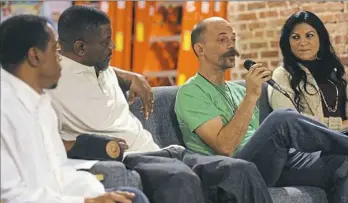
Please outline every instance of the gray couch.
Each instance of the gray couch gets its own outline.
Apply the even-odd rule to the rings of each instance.
[[[152,133],[154,139],[157,144],[162,147],[174,144],[183,145],[180,131],[174,110],[175,99],[178,88],[177,86],[172,86],[170,87],[157,87],[153,88],[154,95],[155,99],[154,110],[149,119],[145,120],[142,112],[138,111],[142,105],[139,99],[136,100],[135,104],[130,107],[135,116],[139,118],[145,128]],[[275,203],[327,203],[326,195],[324,191],[318,188],[312,187],[281,187],[277,188],[268,188]],[[266,86],[264,86],[262,96],[258,104],[260,109],[260,122],[262,122],[272,110],[268,103]],[[133,182],[140,181],[139,178],[137,175],[136,177],[129,177]],[[244,85],[244,81],[238,81],[239,84]]]

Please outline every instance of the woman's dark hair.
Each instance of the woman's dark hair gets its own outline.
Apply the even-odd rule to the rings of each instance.
[[[281,31],[280,43],[280,47],[283,57],[283,66],[290,74],[292,76],[290,82],[291,87],[295,93],[294,100],[297,108],[301,110],[302,108],[300,105],[300,96],[303,92],[299,86],[301,81],[304,81],[304,88],[307,93],[310,94],[307,90],[307,85],[314,85],[309,83],[308,83],[305,71],[298,66],[299,59],[292,53],[289,40],[291,33],[296,25],[303,23],[308,24],[314,28],[318,34],[319,38],[320,45],[317,57],[322,65],[321,71],[327,75],[331,75],[331,73],[335,73],[336,83],[343,85],[347,84],[343,78],[345,71],[343,65],[338,57],[335,52],[330,40],[329,34],[322,21],[314,14],[308,11],[300,11],[290,16],[285,23]],[[333,70],[336,69],[336,72]]]

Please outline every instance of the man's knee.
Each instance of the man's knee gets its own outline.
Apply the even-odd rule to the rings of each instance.
[[[113,191],[121,191],[133,193],[135,194],[135,199],[133,199],[133,202],[136,203],[149,203],[149,201],[145,195],[142,191],[136,188],[130,187],[119,187],[121,188],[117,188]]]
[[[253,163],[240,159],[229,158],[223,161],[228,165],[228,170],[231,171],[237,172],[248,173],[254,174],[254,173],[258,174],[258,170],[256,166]]]
[[[127,184],[128,182],[128,173],[126,168],[124,164],[120,162],[114,161],[98,161],[89,171],[90,173],[95,174],[103,174],[104,178],[103,183],[103,185],[108,188],[117,186],[115,185],[121,186],[131,186]],[[140,176],[138,179],[140,180]]]
[[[275,123],[283,123],[289,121],[294,121],[294,118],[296,118],[300,116],[302,116],[294,110],[292,109],[276,109],[267,117],[265,121]]]
[[[344,156],[343,155],[335,157],[336,160],[335,161],[339,163],[339,167],[335,170],[335,173],[333,177],[335,182],[340,181],[347,180],[348,178],[348,156]]]
[[[168,170],[168,175],[161,183],[161,184],[152,191],[150,191],[154,194],[152,199],[158,199],[162,202],[183,202],[187,203],[192,202],[204,202],[203,197],[201,182],[198,176],[187,166],[182,163],[177,162],[175,166]]]
[[[331,177],[332,177],[331,183],[334,184],[329,186],[329,196],[330,202],[337,202],[348,203],[348,192],[347,194],[348,188],[348,156],[344,156],[340,155],[342,156],[335,156],[327,163],[330,164],[338,164],[338,166]],[[334,188],[334,190],[331,189]]]
[[[220,181],[222,180],[225,185],[230,183],[233,182],[244,182],[246,185],[245,181],[259,187],[262,186],[262,187],[266,187],[266,185],[262,177],[255,164],[241,159],[229,158],[228,157],[222,161],[219,165],[219,166],[213,175],[215,179],[215,181]]]
[[[188,166],[184,165],[180,165],[180,167],[177,167],[175,171],[172,172],[171,177],[169,182],[172,184],[180,185],[184,184],[193,185],[200,185],[200,180],[199,178]]]
[[[257,168],[254,163],[250,162],[240,159],[225,157],[224,159],[220,159],[218,164],[214,171],[213,171],[211,167],[208,167],[212,173],[211,175],[216,177],[216,178],[220,177],[221,178],[228,176],[228,175],[233,177],[234,178],[238,177],[242,178],[247,177],[253,177],[253,178],[257,177],[261,177],[259,172]]]

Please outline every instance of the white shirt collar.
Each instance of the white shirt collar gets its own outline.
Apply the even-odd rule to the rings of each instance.
[[[73,60],[69,58],[62,55],[61,56],[62,60],[61,61],[61,66],[63,70],[67,68],[71,70],[68,71],[72,71],[74,73],[91,73],[95,74],[95,68],[92,66],[87,66]]]
[[[3,82],[10,86],[14,94],[18,97],[25,107],[27,109],[31,112],[34,112],[38,106],[42,97],[48,98],[48,96],[44,93],[41,95],[38,93],[26,83],[2,68],[1,69],[1,82]]]

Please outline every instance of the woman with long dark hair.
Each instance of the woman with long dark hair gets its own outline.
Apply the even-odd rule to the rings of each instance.
[[[280,43],[280,47],[283,57],[283,63],[281,67],[276,68],[273,74],[273,79],[285,90],[292,96],[293,103],[287,98],[277,91],[270,87],[268,92],[269,102],[273,109],[284,108],[295,108],[302,113],[322,122],[330,128],[335,130],[339,130],[348,126],[348,121],[345,112],[346,92],[345,94],[346,82],[344,79],[345,72],[344,67],[340,60],[336,54],[330,40],[329,34],[322,21],[314,14],[308,11],[301,11],[292,15],[285,23],[281,31]]]
[[[329,33],[320,19],[314,14],[308,11],[300,11],[290,16],[281,30],[280,47],[283,57],[283,64],[274,70],[272,78],[291,96],[291,100],[286,97],[271,87],[268,88],[268,95],[270,104],[273,109],[284,108],[296,108],[300,113],[320,121],[333,130],[340,130],[348,125],[345,113],[346,92],[345,91],[346,85],[344,68],[333,48],[330,42]],[[340,176],[342,170],[346,175],[348,165],[347,156],[335,155],[324,152],[306,153],[291,148],[288,155],[288,163],[285,167],[278,183],[280,185],[303,185],[310,182],[312,186],[317,186],[325,189],[330,203],[348,203],[347,195],[348,187],[348,179],[335,180]]]

